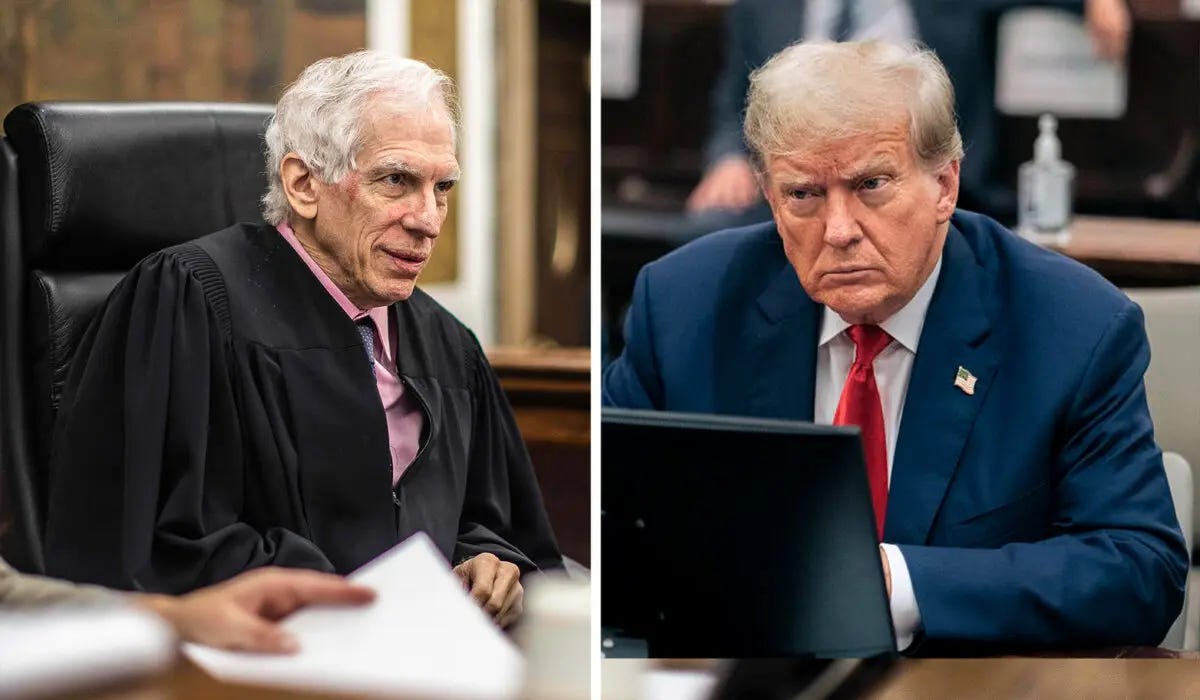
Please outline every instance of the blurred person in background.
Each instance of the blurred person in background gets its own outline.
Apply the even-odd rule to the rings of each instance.
[[[1006,10],[1027,6],[1055,7],[1083,13],[1098,58],[1120,61],[1126,53],[1131,23],[1125,0],[810,0],[738,0],[728,9],[723,69],[712,92],[711,127],[705,150],[706,171],[686,202],[688,211],[741,210],[758,205],[764,219],[769,216],[742,137],[742,119],[750,73],[773,55],[796,41],[881,39],[895,43],[917,40],[937,53],[954,83],[960,128],[969,158],[964,160],[961,178],[963,205],[1005,219],[1016,213],[1013,193],[991,181],[995,147],[995,20]]]

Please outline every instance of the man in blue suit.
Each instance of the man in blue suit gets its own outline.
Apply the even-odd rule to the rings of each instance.
[[[997,646],[1078,648],[1158,644],[1181,609],[1188,559],[1147,409],[1143,381],[1150,354],[1139,307],[1088,268],[1027,243],[986,217],[956,209],[962,145],[955,123],[949,78],[933,53],[878,42],[794,45],[774,57],[752,76],[744,133],[775,222],[710,234],[645,267],[639,275],[628,319],[625,352],[604,373],[605,405],[861,425],[881,537],[881,554],[899,646],[908,650],[915,637],[931,643],[923,652],[983,650]]]

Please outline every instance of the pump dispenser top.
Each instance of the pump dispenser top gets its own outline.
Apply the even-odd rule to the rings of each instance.
[[[1061,144],[1057,136],[1057,120],[1052,114],[1042,114],[1038,120],[1039,134],[1035,141],[1034,152],[1034,161],[1040,163],[1055,162],[1061,160]]]

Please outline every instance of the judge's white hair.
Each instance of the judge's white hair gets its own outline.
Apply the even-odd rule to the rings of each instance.
[[[955,121],[953,88],[947,72],[934,53],[915,44],[895,44],[878,41],[840,43],[820,42],[797,43],[783,50],[751,74],[743,132],[758,171],[764,172],[769,158],[808,151],[842,139],[865,135],[907,118],[909,126],[909,142],[919,163],[928,171],[936,171],[963,155],[963,143]]]
[[[388,109],[416,116],[434,112],[443,114],[450,123],[453,139],[457,133],[457,110],[453,84],[448,76],[422,62],[377,51],[365,50],[338,57],[322,59],[308,66],[295,81],[284,90],[266,128],[266,169],[269,187],[261,200],[265,221],[276,225],[288,219],[291,212],[281,181],[280,164],[286,154],[293,152],[325,183],[337,183],[356,167],[355,156],[361,147],[364,110],[375,97],[386,98]]]

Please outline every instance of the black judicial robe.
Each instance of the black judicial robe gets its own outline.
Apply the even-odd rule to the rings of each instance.
[[[419,453],[393,490],[386,420],[358,330],[274,227],[242,224],[147,257],[121,281],[91,324],[75,356],[60,407],[52,450],[45,558],[48,575],[120,588],[178,593],[216,582],[256,566],[275,565],[348,573],[417,531],[425,531],[451,562],[489,551],[526,571],[562,565],[527,453],[506,400],[474,335],[421,290],[389,309],[398,372],[426,414]]]

